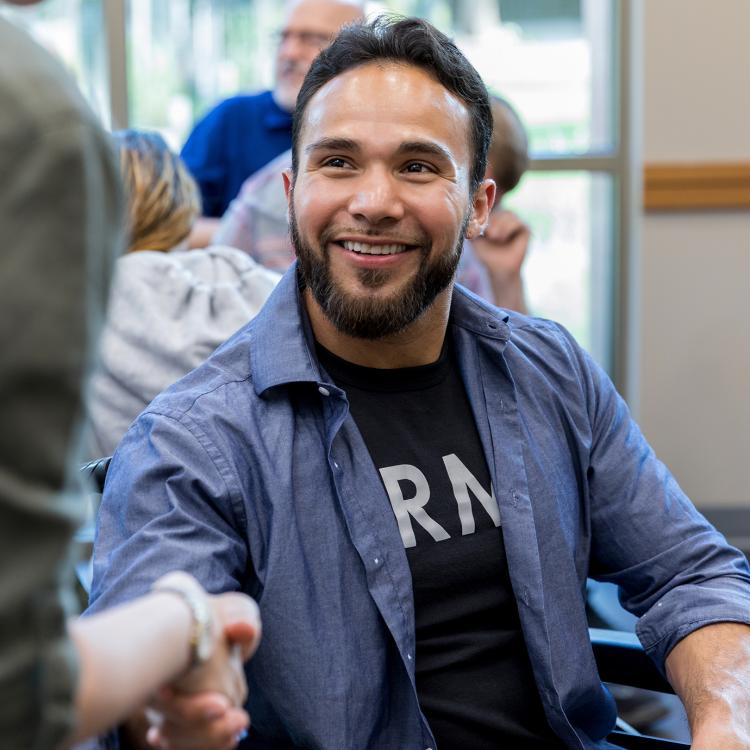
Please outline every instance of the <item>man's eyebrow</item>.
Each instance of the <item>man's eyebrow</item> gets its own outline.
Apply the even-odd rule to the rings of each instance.
[[[327,150],[352,152],[360,150],[359,144],[353,140],[345,138],[327,137],[314,142],[305,147],[305,153],[308,154],[318,150]]]
[[[408,141],[400,144],[396,152],[398,155],[413,154],[438,157],[453,162],[453,157],[449,151],[443,147],[431,141]]]

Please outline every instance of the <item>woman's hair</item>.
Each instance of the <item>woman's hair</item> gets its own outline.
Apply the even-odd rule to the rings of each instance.
[[[121,171],[124,184],[127,203],[127,218],[128,252],[143,250],[168,251],[187,238],[195,220],[200,214],[201,208],[199,192],[196,184],[179,156],[170,150],[163,138],[155,132],[124,130],[114,133],[115,142],[119,150]]]

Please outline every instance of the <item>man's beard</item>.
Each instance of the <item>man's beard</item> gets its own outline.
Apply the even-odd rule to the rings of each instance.
[[[457,244],[450,253],[444,254],[433,262],[429,261],[430,247],[420,248],[422,259],[417,273],[405,288],[386,298],[362,296],[347,293],[331,276],[328,242],[321,241],[322,258],[318,257],[312,248],[303,241],[299,231],[293,206],[290,201],[290,235],[298,260],[298,269],[302,284],[310,289],[312,295],[336,329],[345,334],[358,338],[372,340],[399,333],[415,321],[434,301],[453,279],[463,249],[463,238],[468,221],[468,215],[464,220]],[[378,269],[358,269],[359,282],[365,287],[376,290],[390,279],[394,272]]]

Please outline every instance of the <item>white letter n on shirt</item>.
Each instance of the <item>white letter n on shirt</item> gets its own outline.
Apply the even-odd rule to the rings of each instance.
[[[424,474],[416,467],[412,465],[404,464],[379,469],[398,524],[404,546],[408,548],[416,546],[416,540],[412,527],[410,516],[414,518],[432,537],[436,542],[451,538],[445,529],[428,515],[424,508],[430,497],[430,491],[428,482]],[[416,491],[415,495],[408,499],[404,497],[399,480],[407,480],[414,484]]]
[[[473,534],[475,530],[475,521],[470,501],[469,490],[473,493],[487,512],[496,527],[500,527],[500,518],[499,509],[491,487],[491,494],[487,493],[473,474],[454,453],[443,457],[443,461],[452,484],[453,490],[458,506],[462,529],[462,535]]]

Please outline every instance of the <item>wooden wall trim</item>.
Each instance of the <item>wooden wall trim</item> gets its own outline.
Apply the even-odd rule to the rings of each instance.
[[[649,211],[717,210],[726,209],[750,209],[750,162],[729,163],[725,162],[709,163],[647,164],[644,169],[644,210]]]

